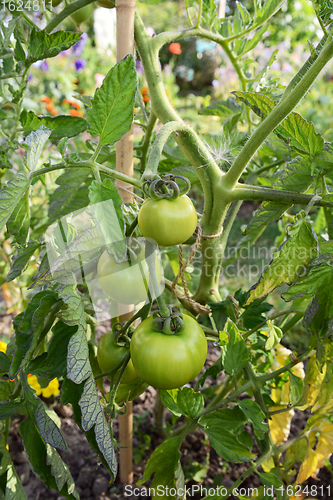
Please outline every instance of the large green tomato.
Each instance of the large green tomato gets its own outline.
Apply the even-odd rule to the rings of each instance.
[[[94,10],[94,5],[95,4],[91,3],[76,11],[72,14],[70,16],[76,25],[78,26],[85,21],[90,17]]]
[[[107,295],[117,302],[123,304],[137,304],[147,299],[147,290],[149,282],[149,269],[145,257],[144,246],[137,256],[136,260],[117,263],[114,258],[105,251],[101,256],[99,260],[97,269],[99,282],[102,288]],[[156,255],[155,259],[157,280],[160,282],[162,273],[160,262]]]
[[[100,367],[103,373],[111,370],[117,366],[125,357],[129,350],[126,346],[121,346],[117,344],[114,333],[110,331],[102,337],[97,346],[97,359]],[[132,360],[130,359],[127,365],[121,380],[121,384],[130,384],[140,379],[133,366]],[[118,372],[116,372],[114,380],[116,379]]]
[[[147,238],[155,240],[158,245],[163,246],[176,245],[184,242],[192,235],[196,228],[197,224],[197,218],[196,211],[190,199],[187,195],[183,195],[174,200],[170,200],[166,198],[162,198],[158,200],[147,199],[142,206],[139,212],[138,219],[138,225],[143,235]]]
[[[136,329],[131,340],[130,348],[132,361],[135,369],[139,376],[147,383],[158,389],[171,389],[180,387],[194,379],[200,372],[205,362],[207,355],[207,341],[204,332],[196,321],[188,315],[183,315],[183,319],[185,326],[181,332],[171,335],[166,334],[154,330],[152,323],[154,317],[150,317],[143,321]]]

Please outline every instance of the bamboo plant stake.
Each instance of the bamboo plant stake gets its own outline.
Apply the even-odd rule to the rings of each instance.
[[[124,58],[127,54],[134,54],[134,20],[135,0],[116,0],[117,28],[117,38],[116,42],[117,50],[117,62]],[[133,419],[132,402],[128,402],[126,415],[119,416],[120,464],[119,463],[120,475],[120,481],[124,484],[131,484],[133,481],[133,451],[132,447],[133,429]],[[129,176],[133,176],[133,125],[130,131],[123,136],[116,144],[116,170]],[[123,202],[131,202],[133,187],[127,183],[117,180],[116,183],[122,198]],[[125,309],[119,310],[119,316],[121,316],[121,321],[128,319],[133,315],[133,307],[129,306]]]

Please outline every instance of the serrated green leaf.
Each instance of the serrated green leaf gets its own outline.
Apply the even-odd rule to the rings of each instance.
[[[275,486],[273,487],[277,489],[279,488],[283,488],[284,484],[283,483],[274,473],[270,472],[264,473],[260,473],[256,471],[256,473],[259,477],[261,481],[262,484],[268,486],[268,487]]]
[[[224,119],[226,119],[238,114],[241,112],[241,107],[237,105],[234,99],[229,99],[226,101],[217,101],[205,108],[199,109],[199,115],[209,115],[218,116]]]
[[[288,291],[281,296],[285,301],[293,300],[298,297],[307,296],[312,296],[313,300],[307,308],[304,315],[303,325],[313,333],[322,338],[329,334],[333,334],[333,254],[322,254],[316,259],[310,263],[306,274],[289,287]]]
[[[208,303],[208,304],[212,311],[212,315],[217,329],[219,331],[223,329],[228,318],[235,323],[237,320],[235,305],[231,298],[227,298],[221,302],[213,303]]]
[[[0,191],[0,233],[4,226],[13,212],[18,203],[19,203],[24,195],[30,184],[30,182],[26,175],[21,172],[16,176],[3,187]]]
[[[100,229],[110,254],[112,254],[117,262],[123,260],[126,254],[125,225],[121,208],[122,204],[122,200],[118,192],[111,179],[106,178],[101,185],[96,181],[93,181],[89,188],[89,197],[96,222]]]
[[[28,236],[30,223],[30,219],[29,198],[27,195],[29,194],[28,190],[24,194],[20,202],[16,206],[10,217],[7,222],[7,229],[10,234],[15,237],[16,240],[19,245],[25,245]]]
[[[93,137],[99,136],[99,145],[112,144],[119,140],[130,128],[133,120],[134,99],[137,85],[137,78],[135,68],[135,62],[133,56],[128,55],[111,69],[104,79],[102,86],[96,90],[95,94],[92,100],[92,107],[87,111],[88,131]]]
[[[3,352],[0,351],[0,375],[3,375],[8,373],[10,366],[10,360],[8,356]]]
[[[177,396],[177,404],[181,411],[183,415],[189,418],[194,419],[198,417],[201,413],[203,409],[204,405],[204,398],[200,392],[194,392],[193,388],[184,387],[178,391]]]
[[[237,407],[231,408],[224,408],[220,410],[215,411],[207,415],[205,415],[199,419],[199,424],[204,427],[209,427],[213,426],[216,427],[220,426],[221,429],[227,430],[236,434],[243,429],[247,421],[246,417],[241,409]]]
[[[22,399],[16,399],[12,401],[0,401],[0,420],[6,419],[6,418],[10,417],[19,411],[19,410],[24,404],[24,400]]]
[[[272,322],[268,320],[267,323],[268,328],[269,326],[269,335],[267,340],[265,344],[265,349],[267,350],[271,350],[275,348],[276,346],[280,341],[283,336],[283,332],[279,327],[275,326]]]
[[[112,476],[112,480],[115,478],[117,471],[117,464],[112,441],[110,438],[111,427],[107,426],[107,437],[105,445],[106,447],[106,454],[104,456],[100,449],[96,439],[96,435],[93,429],[86,431],[86,436],[91,446],[100,456],[101,460]],[[80,384],[76,384],[66,378],[65,379],[63,384],[62,397],[62,403],[65,404],[71,403],[73,408],[74,418],[79,427],[83,430],[82,425],[82,416],[79,404],[85,385],[85,381]],[[106,429],[103,425],[102,429]],[[104,437],[102,434],[98,436]]]
[[[244,413],[245,417],[246,417],[247,421],[251,422],[254,431],[257,436],[261,439],[263,438],[263,433],[268,431],[268,425],[265,421],[265,416],[261,410],[258,404],[250,399],[243,399],[245,400],[238,401],[238,405]]]
[[[59,115],[55,116],[43,115],[39,116],[35,115],[33,111],[29,111],[23,110],[20,116],[20,121],[25,134],[28,134],[44,125],[47,129],[51,130],[50,139],[55,140],[65,138],[70,138],[84,132],[87,128],[87,121],[82,117],[66,115]]]
[[[316,133],[312,122],[307,122],[302,116],[295,112],[291,112],[278,126],[275,130],[275,133],[290,145],[303,154],[307,154],[313,156],[319,155],[324,150],[324,140],[321,135]],[[256,114],[262,118],[265,118],[275,107],[275,103],[265,95],[257,93],[243,92],[237,91],[232,93],[240,100],[250,107]]]
[[[213,424],[202,429],[207,433],[209,438],[210,444],[216,451],[220,457],[228,461],[235,462],[239,462],[250,461],[254,459],[255,455],[248,450],[246,446],[240,442],[236,436],[229,431],[221,428],[221,426]]]
[[[6,278],[7,282],[14,280],[18,276],[25,270],[28,264],[31,257],[35,252],[41,245],[41,243],[30,240],[27,245],[27,246],[19,248],[17,253],[13,255],[10,270]]]
[[[234,376],[246,365],[249,360],[249,352],[246,346],[245,342],[242,338],[235,324],[228,318],[224,330],[229,335],[229,340],[227,344],[221,347],[222,358],[222,362],[225,372],[229,375]]]
[[[56,450],[52,449],[50,445],[44,443],[40,436],[36,424],[29,415],[20,425],[19,432],[23,440],[25,451],[35,474],[45,483],[48,488],[53,488],[69,500],[79,500],[79,496],[75,489],[74,481],[67,466],[61,459]],[[53,473],[59,473],[60,465],[61,460],[61,477],[54,478]],[[58,484],[62,486],[60,490]]]
[[[30,133],[22,144],[27,150],[24,156],[24,162],[29,171],[33,171],[36,169],[38,161],[44,149],[46,143],[52,131],[46,128],[42,124],[37,130]]]
[[[77,332],[70,338],[68,346],[67,365],[67,377],[77,384],[87,379],[90,375],[92,373],[89,361],[89,353],[86,335],[87,324],[86,323],[84,307],[81,295],[74,285],[68,285],[59,292],[59,294],[68,308],[59,315],[62,321],[66,324],[72,326],[77,326]]]
[[[154,475],[151,485],[152,488],[162,485],[161,497],[160,498],[164,500],[177,497],[165,494],[166,486],[170,488],[175,488],[176,484],[176,473],[180,458],[179,449],[183,438],[175,437],[167,439],[155,449],[148,461],[144,473],[143,478],[138,481],[137,484],[142,484],[150,478],[153,473]]]
[[[300,218],[293,226],[289,226],[289,234],[293,235],[274,253],[273,260],[269,266],[265,269],[258,282],[251,289],[246,305],[250,304],[254,300],[265,296],[283,283],[291,284],[300,273],[304,271],[304,266],[318,254],[316,239],[312,231],[311,224]]]
[[[29,40],[29,53],[25,62],[27,68],[36,61],[54,57],[64,50],[68,49],[80,40],[81,33],[67,32],[60,30],[52,33],[48,33],[44,30],[40,30],[37,28],[33,27],[30,33]]]
[[[81,203],[77,206],[76,211],[88,205],[89,201],[88,194],[88,188],[82,185],[89,175],[91,169],[81,168],[79,169],[68,169],[56,179],[56,183],[59,187],[54,192],[51,196],[51,201],[49,207],[48,214],[51,222],[61,218],[69,213],[74,211],[72,202],[75,198],[82,199],[83,203]],[[86,200],[79,195],[83,188]]]
[[[304,385],[303,380],[295,375],[290,371],[289,372],[290,385],[289,388],[289,399],[292,406],[296,405],[302,397]]]
[[[177,403],[177,396],[179,389],[172,389],[170,390],[161,390],[160,393],[161,400],[164,406],[172,413],[176,416],[179,417],[183,414],[179,407]]]
[[[25,358],[30,351],[35,349],[39,343],[45,336],[52,326],[55,320],[55,315],[61,308],[62,302],[58,300],[56,292],[44,291],[36,294],[29,302],[25,311],[16,316],[14,320],[15,338],[15,343],[16,349],[9,372],[10,378],[15,378],[22,363]]]

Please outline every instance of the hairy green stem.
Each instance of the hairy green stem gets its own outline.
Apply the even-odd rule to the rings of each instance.
[[[291,370],[294,366],[307,359],[316,353],[316,352],[317,351],[313,350],[304,354],[297,359],[297,362],[291,362],[286,365],[283,367],[273,372],[262,375],[257,377],[258,380],[261,384],[268,381],[285,372]]]
[[[313,195],[309,194],[304,194],[280,189],[261,187],[263,186],[253,186],[245,184],[237,184],[230,194],[230,198],[234,200],[239,200],[246,201],[244,200],[259,201],[272,201],[278,203],[287,205],[298,204],[306,205],[313,199]],[[323,200],[315,201],[314,205],[318,206],[331,207],[333,206],[333,202]]]
[[[140,160],[141,172],[145,171],[146,165],[146,160],[149,147],[151,139],[157,120],[157,118],[155,114],[151,111],[146,129],[144,140],[144,141],[141,148],[141,155]]]

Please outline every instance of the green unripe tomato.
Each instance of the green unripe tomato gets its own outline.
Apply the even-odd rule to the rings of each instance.
[[[112,331],[110,331],[102,337],[97,346],[97,359],[102,372],[102,373],[107,372],[115,368],[124,358],[129,351],[128,347],[119,345],[116,340],[115,335]],[[121,379],[121,384],[130,384],[140,379],[134,368],[131,358],[128,363]],[[117,371],[113,379],[116,380],[119,371]]]
[[[187,315],[183,314],[183,319],[185,326],[183,330],[172,335],[165,334],[161,332],[155,331],[152,325],[153,317],[149,317],[139,324],[132,337],[130,346],[131,358],[135,369],[142,380],[156,388],[161,389],[171,389],[180,387],[194,379],[200,372],[205,362],[207,355],[207,341],[204,333],[199,324],[194,319]]]
[[[98,0],[97,3],[98,6],[110,9],[115,7],[115,1],[113,0]]]
[[[90,17],[94,10],[94,5],[95,4],[91,3],[76,11],[72,14],[70,16],[74,23],[78,26],[85,21]]]
[[[122,304],[137,304],[147,299],[147,289],[149,282],[149,270],[148,265],[145,259],[145,255],[144,246],[138,255],[136,260],[132,258],[132,262],[128,261],[117,263],[114,258],[105,251],[100,257],[97,270],[99,282],[104,292],[115,301]],[[162,271],[159,259],[156,257],[155,263],[156,265],[156,272],[158,283],[161,279]]]
[[[184,242],[192,235],[196,228],[197,224],[197,214],[192,202],[187,195],[183,195],[174,200],[163,198],[158,200],[148,199],[144,202],[139,212],[138,219],[138,224],[142,233],[146,238],[154,240],[158,245],[163,246],[176,245]]]

